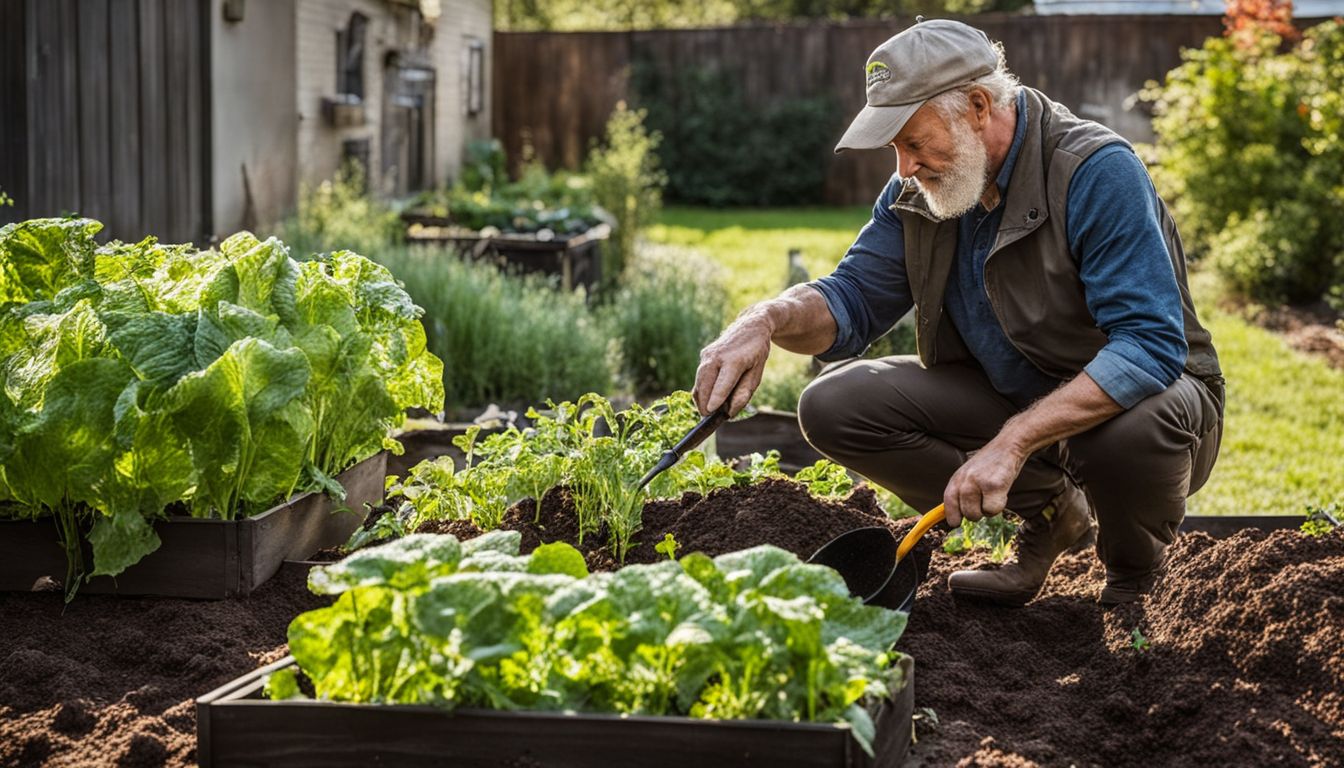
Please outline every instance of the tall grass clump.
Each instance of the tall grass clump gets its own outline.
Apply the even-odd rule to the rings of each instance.
[[[626,384],[637,394],[663,394],[679,389],[688,389],[693,384],[701,349],[716,337],[724,326],[728,308],[728,297],[712,264],[692,252],[681,249],[647,247],[627,270],[624,284],[603,312],[604,319],[619,347],[620,373]]]
[[[480,405],[491,402],[507,403],[575,399],[588,391],[608,392],[612,380],[607,362],[607,339],[585,304],[583,294],[556,290],[539,277],[507,274],[488,264],[464,262],[448,249],[401,246],[370,254],[403,282],[410,297],[426,311],[423,318],[430,350],[443,361],[446,407]]]

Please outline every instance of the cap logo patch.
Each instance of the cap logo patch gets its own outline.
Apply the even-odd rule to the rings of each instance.
[[[879,83],[887,81],[891,78],[891,73],[889,67],[881,61],[873,61],[866,66],[866,87],[870,88]]]

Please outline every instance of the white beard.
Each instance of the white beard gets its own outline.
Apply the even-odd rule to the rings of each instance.
[[[972,131],[963,118],[949,120],[949,129],[954,146],[952,162],[948,170],[932,181],[925,182],[915,178],[915,183],[922,193],[931,213],[939,220],[956,218],[971,210],[980,200],[987,185],[988,156],[986,146]]]

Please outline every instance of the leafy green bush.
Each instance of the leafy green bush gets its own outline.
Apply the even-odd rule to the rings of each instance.
[[[350,250],[360,253],[370,253],[381,250],[400,239],[403,226],[394,211],[384,202],[369,194],[360,167],[351,163],[332,179],[301,191],[296,214],[281,224],[277,235],[298,254],[321,253],[336,250]]]
[[[841,114],[829,97],[782,99],[762,108],[744,103],[742,89],[733,73],[706,67],[686,67],[668,71],[644,59],[633,66],[632,85],[638,104],[647,110],[649,126],[663,135],[660,157],[668,175],[667,197],[678,202],[710,205],[795,206],[820,202],[826,161]]]
[[[465,262],[450,250],[421,247],[386,248],[371,255],[402,281],[415,302],[425,308],[424,324],[430,350],[443,361],[446,404],[453,406],[474,406],[489,403],[540,402],[549,397],[571,399],[590,391],[607,391],[611,381],[607,339],[587,308],[581,294],[556,290],[539,277],[507,275],[491,265]]]
[[[700,350],[717,336],[722,328],[727,309],[727,294],[714,276],[713,265],[677,250],[650,249],[631,268],[623,286],[603,313],[604,320],[618,346],[621,375],[637,395],[663,393],[691,386],[694,381]]]
[[[585,162],[585,170],[591,182],[593,195],[600,206],[613,216],[615,224],[614,237],[605,244],[603,254],[604,281],[608,287],[618,285],[622,280],[626,266],[634,257],[636,240],[642,229],[656,219],[661,207],[662,191],[667,183],[667,176],[660,168],[656,153],[662,137],[657,131],[650,132],[644,127],[645,112],[630,110],[622,100],[611,115],[606,126],[603,144],[593,146]]]
[[[579,234],[603,222],[605,215],[595,204],[590,181],[583,175],[560,171],[550,173],[538,162],[526,164],[517,180],[509,181],[491,171],[489,181],[482,175],[451,187],[425,191],[414,198],[408,206],[408,213],[446,219],[453,225],[468,230],[477,231],[493,229],[500,233],[540,233],[545,229],[553,238]]]
[[[1340,112],[1344,105],[1344,26],[1329,21],[1308,30],[1299,46],[1279,54],[1280,38],[1260,27],[1241,30],[1234,38],[1210,38],[1202,48],[1183,51],[1184,64],[1168,73],[1164,86],[1151,85],[1144,94],[1155,105],[1156,159],[1154,181],[1171,202],[1194,255],[1214,253],[1214,265],[1235,289],[1263,301],[1310,302],[1320,298],[1344,278],[1344,229],[1337,225],[1344,213],[1344,140],[1341,136]]]
[[[566,543],[552,543],[520,557],[520,533],[499,530],[465,542],[446,535],[418,534],[354,554],[337,564],[314,569],[308,583],[314,592],[335,597],[332,605],[299,615],[289,627],[290,650],[320,699],[344,702],[684,716],[713,719],[759,719],[844,723],[870,755],[875,732],[871,711],[906,685],[894,646],[904,629],[906,616],[853,599],[835,570],[803,563],[786,551],[766,545],[713,558],[695,552],[676,562],[629,566],[614,573],[589,574],[582,555]],[[279,699],[303,697],[293,667],[270,676],[267,695]]]
[[[507,183],[506,156],[502,145],[498,139],[479,139],[468,142],[464,154],[464,160],[459,181],[464,188],[471,191],[478,191]]]
[[[25,518],[55,517],[68,558],[67,595],[73,595],[83,571],[80,539],[86,532],[93,550],[94,574],[116,575],[160,546],[151,522],[176,505],[196,516],[228,519],[260,512],[300,489],[344,493],[331,476],[383,448],[408,407],[440,408],[442,397],[440,363],[427,352],[418,309],[385,269],[349,250],[297,262],[275,237],[262,242],[246,231],[228,238],[215,250],[199,252],[187,245],[161,245],[154,239],[97,246],[97,221],[70,218],[30,220],[0,228],[0,485],[0,508]]]

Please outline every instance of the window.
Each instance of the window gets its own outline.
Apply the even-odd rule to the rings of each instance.
[[[346,28],[337,31],[337,93],[362,100],[365,94],[364,81],[364,63],[365,35],[368,19],[363,14],[356,12],[351,15]]]
[[[473,117],[484,110],[484,57],[485,45],[480,39],[467,38],[466,86],[466,114]]]

